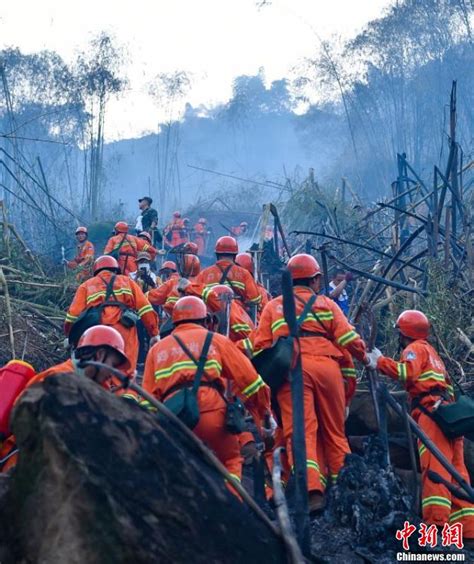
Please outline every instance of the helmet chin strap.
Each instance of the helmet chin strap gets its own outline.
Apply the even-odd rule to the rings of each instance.
[[[85,369],[86,367],[81,360],[76,357],[74,353],[73,354],[71,358],[74,369],[74,371],[78,374],[82,376],[85,376]]]

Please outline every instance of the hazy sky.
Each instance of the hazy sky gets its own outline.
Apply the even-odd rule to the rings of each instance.
[[[391,0],[273,0],[261,9],[257,0],[82,0],[17,0],[9,2],[2,0],[0,6],[0,47],[17,46],[25,52],[47,49],[56,50],[66,61],[73,61],[76,51],[84,48],[92,36],[103,30],[112,33],[127,48],[129,61],[125,69],[130,82],[128,89],[121,98],[111,103],[106,125],[106,136],[110,139],[137,136],[144,132],[156,131],[157,123],[164,115],[148,95],[148,85],[158,73],[182,70],[192,73],[193,83],[186,100],[195,105],[209,105],[228,100],[233,78],[241,74],[254,74],[263,66],[268,81],[291,75],[291,68],[317,51],[318,41],[316,34],[323,39],[335,34],[346,36],[355,34],[369,20],[379,16]]]

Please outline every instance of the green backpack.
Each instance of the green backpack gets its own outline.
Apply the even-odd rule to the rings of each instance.
[[[192,387],[186,386],[180,389],[176,392],[168,399],[163,402],[166,407],[171,411],[185,424],[192,430],[198,424],[200,417],[200,413],[197,398],[197,393],[201,382],[208,353],[213,336],[213,333],[209,331],[206,336],[199,360],[197,363],[197,368]],[[173,337],[183,349],[183,345],[178,338],[175,336]]]

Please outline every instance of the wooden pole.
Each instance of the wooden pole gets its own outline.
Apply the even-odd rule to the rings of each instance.
[[[11,304],[10,299],[8,285],[2,268],[0,266],[0,283],[4,290],[5,303],[5,307],[6,317],[8,325],[8,332],[9,336],[12,359],[16,358],[15,349],[15,344],[13,327],[12,320]]]
[[[451,207],[447,205],[446,209],[445,222],[445,234],[444,257],[444,266],[446,270],[449,268],[450,254],[450,247],[451,225]]]

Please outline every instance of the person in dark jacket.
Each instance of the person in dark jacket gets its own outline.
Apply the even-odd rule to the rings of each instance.
[[[160,243],[162,238],[157,228],[158,224],[158,212],[151,206],[153,202],[152,197],[146,196],[139,199],[139,208],[141,212],[137,219],[136,229],[137,233],[144,231],[150,233],[152,236],[152,244]]]

